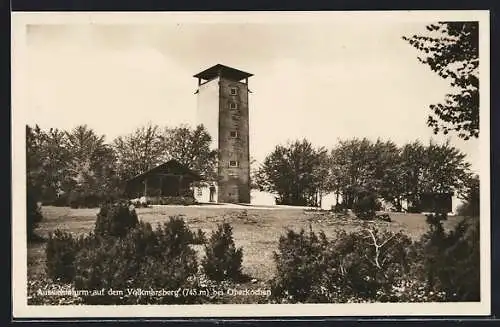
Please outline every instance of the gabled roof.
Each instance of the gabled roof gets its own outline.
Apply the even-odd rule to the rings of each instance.
[[[221,64],[217,64],[193,76],[193,77],[198,78],[205,80],[210,80],[218,76],[227,78],[231,80],[238,81],[252,76],[254,75],[237,69],[226,66]]]
[[[197,173],[175,160],[170,160],[153,168],[143,173],[137,175],[128,180],[127,183],[134,182],[139,182],[145,179],[147,176],[161,173],[162,174],[170,174],[188,176],[194,180],[201,180],[201,176]]]

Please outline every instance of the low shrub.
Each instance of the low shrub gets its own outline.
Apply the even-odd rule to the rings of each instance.
[[[75,261],[76,272],[75,279],[75,285],[76,289],[104,290],[103,296],[83,296],[85,304],[180,304],[196,302],[196,298],[172,292],[181,288],[190,288],[191,279],[197,272],[196,252],[189,246],[189,238],[186,230],[177,218],[172,218],[169,222],[159,226],[157,230],[153,230],[150,224],[140,223],[122,238],[101,238],[96,242],[82,249],[78,254]],[[111,293],[110,289],[120,292]]]
[[[85,192],[77,189],[69,192],[70,193],[62,194],[49,203],[50,205],[59,206],[68,206],[75,209],[80,208],[97,208],[108,203],[111,203],[119,201],[123,198],[122,193],[114,191],[104,192]]]
[[[71,191],[67,198],[68,203],[71,208],[94,208],[98,207],[104,199],[102,197],[92,193],[86,193],[78,191]]]
[[[168,222],[164,223],[163,225],[159,225],[155,232],[158,236],[159,240],[164,243],[163,246],[173,252],[173,253],[182,252],[184,248],[188,245],[193,243],[194,234],[188,227],[184,220],[181,216],[171,216]]]
[[[280,237],[278,250],[275,254],[275,261],[277,269],[276,277],[271,282],[274,298],[281,302],[319,302],[382,301],[398,301],[391,296],[393,287],[410,271],[412,262],[410,249],[412,242],[409,237],[401,233],[381,232],[375,229],[357,231],[349,233],[342,231],[332,240],[328,240],[322,231],[318,235],[313,232],[306,234],[303,230],[298,233],[289,230],[285,236]]]
[[[306,302],[311,296],[314,285],[320,286],[322,282],[323,274],[328,267],[328,260],[324,257],[327,251],[328,243],[325,234],[321,232],[319,236],[312,232],[307,235],[303,229],[298,234],[292,230],[288,230],[286,234],[279,239],[278,252],[274,252],[274,260],[276,264],[276,273],[275,278],[271,281],[273,297],[292,302]]]
[[[148,202],[148,204],[155,205],[193,205],[197,203],[194,197],[184,196],[168,196],[166,197],[152,197]]]
[[[472,217],[464,219],[450,232],[446,232],[442,226],[442,222],[443,218],[435,215],[429,215],[427,219],[431,222],[430,229],[419,241],[419,245],[421,249],[421,257],[423,263],[421,267],[422,272],[425,276],[429,291],[444,291],[446,301],[480,301],[480,253],[479,230],[479,217]]]
[[[376,215],[376,211],[380,209],[380,203],[377,198],[375,194],[371,193],[367,193],[360,196],[358,200],[354,202],[353,207],[353,211],[358,218],[365,220],[369,220],[374,219]]]
[[[205,244],[207,243],[207,239],[206,234],[203,230],[199,229],[198,229],[196,233],[194,233],[192,244]]]
[[[348,210],[347,206],[343,203],[339,203],[335,205],[333,205],[331,206],[331,210],[335,213],[341,213],[346,214]]]
[[[69,206],[69,200],[67,195],[65,194],[61,194],[61,195],[57,197],[51,201],[44,203],[44,205],[50,205],[58,207],[62,207]],[[75,204],[72,206],[75,207]]]
[[[33,193],[34,193],[28,185],[27,194],[27,201],[26,206],[27,204],[26,210],[27,208],[26,217],[26,225],[27,239],[29,243],[40,238],[35,235],[35,230],[40,222],[42,221],[43,217],[41,210]]]
[[[74,277],[74,262],[78,249],[77,239],[74,238],[71,233],[64,232],[58,229],[53,233],[49,235],[48,241],[46,247],[46,268],[47,276],[53,280],[59,280],[63,282],[71,282]]]
[[[217,230],[213,232],[205,246],[205,256],[202,261],[202,266],[205,273],[209,278],[216,281],[229,280],[237,281],[242,279],[243,277],[241,270],[243,252],[241,248],[236,248],[233,238],[231,225],[228,223],[218,224]]]
[[[100,236],[115,236],[119,237],[123,236],[132,228],[138,224],[138,217],[133,206],[129,206],[127,202],[118,202],[113,204],[106,204],[101,206],[97,216],[94,232]]]

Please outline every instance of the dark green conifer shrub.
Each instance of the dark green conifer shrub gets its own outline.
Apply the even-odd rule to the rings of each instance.
[[[231,225],[228,223],[225,223],[218,225],[217,230],[213,232],[206,245],[205,246],[205,256],[202,261],[202,266],[205,273],[210,279],[217,281],[227,280],[238,281],[243,277],[241,269],[242,269],[242,262],[243,252],[241,248],[236,248],[233,238],[232,229]]]
[[[105,204],[100,207],[100,211],[98,212],[94,231],[96,235],[103,236],[122,237],[126,235],[131,228],[135,227],[138,223],[138,217],[134,208],[125,202],[119,202],[112,204]]]

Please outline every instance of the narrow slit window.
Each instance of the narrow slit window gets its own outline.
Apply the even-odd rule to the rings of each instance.
[[[235,110],[238,109],[238,104],[236,103],[231,102],[229,106],[231,110]]]
[[[230,162],[229,160],[229,166],[232,167],[239,167],[239,162],[235,160],[231,160]]]

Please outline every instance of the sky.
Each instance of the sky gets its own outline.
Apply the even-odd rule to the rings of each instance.
[[[254,74],[249,80],[250,144],[250,155],[260,162],[278,145],[297,139],[306,138],[316,145],[331,148],[341,139],[356,137],[390,139],[400,145],[418,139],[426,143],[432,138],[440,142],[447,139],[467,155],[473,169],[477,171],[479,166],[479,140],[464,141],[452,136],[434,135],[426,123],[430,104],[441,102],[450,90],[449,81],[444,80],[417,60],[418,52],[400,37],[407,35],[425,33],[425,25],[433,21],[409,22],[362,22],[355,20],[310,23],[296,22],[230,23],[210,24],[190,22],[141,25],[121,24],[91,24],[29,25],[27,30],[26,95],[28,124],[38,124],[43,128],[70,129],[85,123],[110,142],[117,136],[131,133],[134,129],[150,122],[161,126],[196,125],[196,95],[197,81],[193,75],[215,64],[223,64]]]

